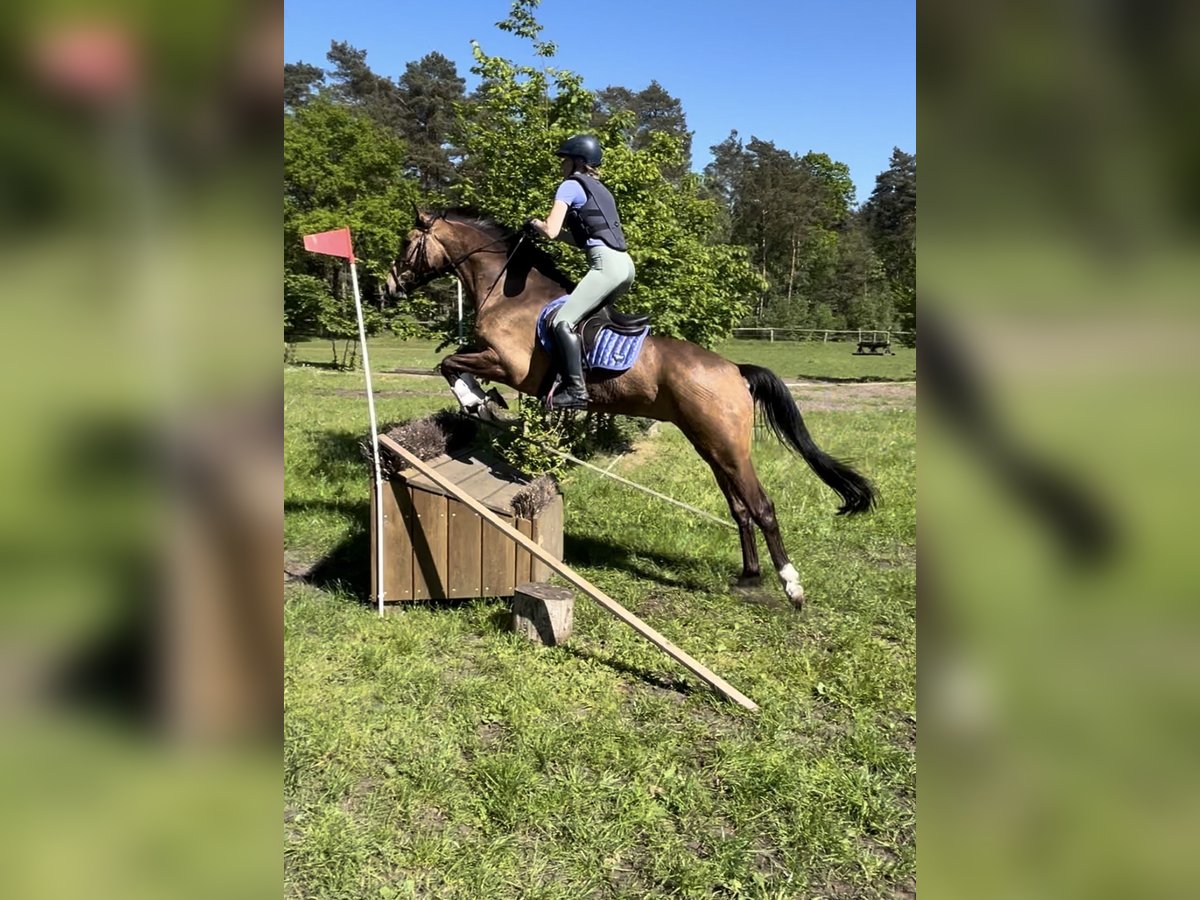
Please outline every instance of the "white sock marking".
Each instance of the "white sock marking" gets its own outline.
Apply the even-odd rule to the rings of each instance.
[[[804,592],[799,580],[799,576],[797,571],[790,562],[778,571],[778,575],[783,583],[788,598],[794,602],[802,602],[804,599]]]
[[[485,396],[481,393],[473,377],[460,375],[453,385],[452,390],[464,408],[470,409],[486,400]]]

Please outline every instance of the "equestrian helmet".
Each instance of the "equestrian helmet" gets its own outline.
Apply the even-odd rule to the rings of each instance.
[[[555,153],[558,157],[580,157],[589,165],[597,167],[601,164],[602,156],[602,151],[600,143],[597,138],[591,135],[575,135],[564,142]]]

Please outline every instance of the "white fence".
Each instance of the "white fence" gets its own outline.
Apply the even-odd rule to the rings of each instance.
[[[912,331],[859,329],[853,330],[828,330],[782,327],[733,328],[732,337],[738,339],[776,341],[814,341],[819,340],[823,342],[836,341],[886,341],[890,343],[893,337],[909,337],[916,334]]]

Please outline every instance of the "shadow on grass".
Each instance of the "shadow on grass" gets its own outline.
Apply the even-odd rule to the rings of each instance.
[[[352,522],[355,526],[351,534],[311,566],[300,580],[323,590],[350,594],[364,604],[370,603],[370,503],[365,501],[340,501],[311,500],[307,501],[284,501],[285,513],[299,513],[318,512],[336,514]]]
[[[621,545],[575,533],[564,533],[564,556],[568,563],[583,562],[590,566],[620,570],[657,586],[674,587],[697,591],[711,591],[711,581],[690,576],[686,573],[714,567],[713,561],[690,556],[671,555],[630,546]]]
[[[800,380],[821,383],[847,384],[860,383],[907,383],[916,379],[916,371],[909,375],[901,377],[897,377],[878,375],[848,376],[836,376],[809,374],[801,373],[791,377]]]
[[[362,464],[366,478],[371,473],[362,446],[365,435],[344,431],[321,431],[310,435],[310,447],[308,451],[315,457],[317,464],[329,466],[354,462]]]
[[[305,368],[314,368],[339,372],[350,371],[350,368],[335,362],[325,362],[306,360],[292,360],[286,364],[290,366]]]
[[[564,644],[559,649],[579,660],[600,665],[632,678],[652,688],[682,696],[696,692],[696,686],[687,681],[628,664],[612,656]]]

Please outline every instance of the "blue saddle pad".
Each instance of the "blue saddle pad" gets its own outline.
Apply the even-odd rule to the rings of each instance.
[[[585,347],[585,364],[588,368],[617,372],[626,371],[635,364],[650,329],[648,324],[638,334],[630,335],[619,334],[606,327],[602,328],[590,346]],[[540,313],[537,324],[537,339],[543,349],[552,354],[553,340],[552,323],[554,315],[567,299],[565,295],[546,305]]]

